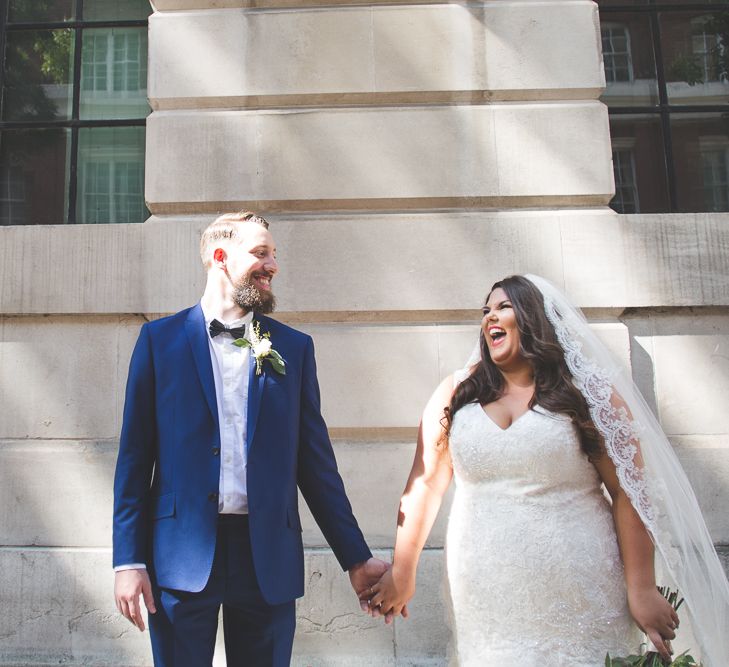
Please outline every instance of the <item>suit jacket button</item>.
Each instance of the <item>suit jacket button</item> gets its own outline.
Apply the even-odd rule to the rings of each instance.
[[[211,501],[217,500],[218,496],[218,493],[217,493],[212,492],[208,494],[208,500]]]
[[[212,450],[212,454],[215,456],[219,455],[220,451],[220,448],[216,447],[215,446]]]

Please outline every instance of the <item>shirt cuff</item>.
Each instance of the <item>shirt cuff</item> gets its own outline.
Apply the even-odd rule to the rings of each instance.
[[[146,570],[146,565],[138,563],[134,563],[128,564],[121,565],[114,567],[114,571],[117,572],[128,570],[137,569],[141,569]]]

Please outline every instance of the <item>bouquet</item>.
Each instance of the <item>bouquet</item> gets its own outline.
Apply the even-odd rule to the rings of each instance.
[[[605,667],[667,667],[702,667],[702,664],[698,662],[686,651],[675,658],[670,664],[666,663],[658,653],[654,651],[649,651],[642,655],[630,655],[626,657],[611,657],[608,652],[605,659]],[[679,591],[672,591],[666,587],[658,587],[659,592],[664,596],[673,607],[676,612],[685,599],[679,597]]]

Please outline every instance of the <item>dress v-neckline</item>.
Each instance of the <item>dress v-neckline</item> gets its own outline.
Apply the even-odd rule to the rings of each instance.
[[[530,413],[535,412],[535,408],[530,408],[520,415],[514,420],[506,428],[502,428],[486,411],[483,406],[478,403],[474,404],[479,408],[479,410],[493,426],[503,433],[507,432],[518,423],[523,419]]]

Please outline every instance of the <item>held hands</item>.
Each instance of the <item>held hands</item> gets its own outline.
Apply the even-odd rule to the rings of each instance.
[[[375,617],[385,613],[385,621],[388,625],[395,616],[402,615],[404,619],[409,616],[407,604],[415,592],[415,578],[414,573],[403,572],[396,567],[392,567],[386,571],[378,582],[369,588],[368,593],[369,613]]]
[[[142,595],[146,607],[149,613],[157,613],[153,597],[150,579],[146,569],[132,569],[115,572],[115,599],[117,608],[120,612],[126,618],[142,632],[145,628],[138,596]]]
[[[674,639],[676,635],[675,631],[679,624],[678,615],[671,605],[654,586],[647,589],[635,591],[628,590],[628,601],[631,614],[639,627],[649,638],[662,658],[670,663],[672,650],[669,640]]]
[[[370,559],[352,566],[349,571],[350,582],[359,599],[361,609],[377,619],[382,613],[381,609],[373,605],[370,599],[374,593],[374,587],[378,586],[384,576],[391,568],[390,564],[376,558]],[[393,613],[384,613],[386,625],[393,621]],[[404,617],[408,617],[407,606],[401,612]]]

